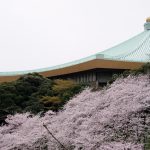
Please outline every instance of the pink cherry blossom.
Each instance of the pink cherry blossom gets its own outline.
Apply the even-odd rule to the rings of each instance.
[[[118,79],[111,85],[105,89],[100,91],[92,92],[90,88],[86,88],[83,92],[76,96],[67,103],[62,111],[58,112],[57,114],[51,111],[47,112],[43,118],[38,115],[32,117],[29,113],[21,114],[17,114],[13,116],[9,116],[5,121],[9,124],[0,127],[0,150],[13,150],[20,149],[27,150],[41,149],[56,150],[60,150],[61,148],[57,141],[49,134],[43,126],[43,122],[47,126],[50,131],[63,145],[69,149],[80,150],[78,149],[87,150],[143,150],[143,144],[142,142],[149,130],[150,126],[150,117],[148,111],[150,108],[150,86],[148,77],[140,75],[141,76],[135,77],[130,76],[124,79]]]

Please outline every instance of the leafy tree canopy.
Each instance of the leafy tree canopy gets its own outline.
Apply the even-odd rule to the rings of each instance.
[[[17,113],[18,112],[20,113],[29,111],[30,112],[36,114],[40,112],[44,112],[48,110],[59,111],[57,110],[62,109],[63,105],[73,96],[81,91],[83,86],[80,85],[71,80],[53,80],[46,78],[42,76],[37,73],[32,73],[25,75],[21,76],[18,80],[12,82],[0,84],[0,121],[2,120],[3,121],[6,115],[11,114]]]

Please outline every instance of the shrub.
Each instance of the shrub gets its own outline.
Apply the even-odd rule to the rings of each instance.
[[[17,80],[13,82],[0,84],[0,118],[4,116],[6,117],[9,114],[14,114],[18,112],[26,112],[28,111],[35,114],[49,110],[57,111],[63,107],[63,106],[69,99],[82,90],[82,86],[78,84],[71,80],[52,80],[44,77],[36,73],[31,73],[33,74],[28,74],[21,77]]]

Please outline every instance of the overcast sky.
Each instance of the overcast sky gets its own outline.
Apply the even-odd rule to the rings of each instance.
[[[143,24],[145,23],[145,19],[150,16],[150,0],[0,0],[0,72],[8,71],[25,70],[35,69],[53,66],[71,61],[85,57],[101,51],[111,47],[134,36],[139,33],[144,31]]]

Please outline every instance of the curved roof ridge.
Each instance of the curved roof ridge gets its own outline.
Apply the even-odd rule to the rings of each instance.
[[[139,54],[137,55],[137,54],[131,59],[130,60],[127,56],[126,58],[128,59],[120,59],[116,57],[119,56],[131,53],[132,52],[137,49],[143,45],[144,47],[142,51],[140,51],[141,54],[146,47],[150,48],[150,39],[149,34],[150,36],[150,30],[147,30],[143,32],[124,42],[123,42],[120,44],[106,50],[84,58],[67,63],[61,64],[62,65],[57,65],[52,67],[48,67],[40,69],[28,70],[24,71],[20,71],[4,72],[0,72],[0,76],[5,76],[20,75],[35,72],[40,72],[38,73],[45,72],[53,70],[56,70],[72,66],[86,62],[97,59],[110,60],[114,60],[118,61],[120,60],[122,61],[145,62],[146,60],[145,56],[143,56],[143,60],[137,59],[138,58],[136,57],[140,55]],[[145,52],[150,52],[150,49]]]
[[[119,44],[105,50],[101,52],[97,53],[98,54],[104,54],[105,56],[105,58],[110,58],[121,55],[125,53],[129,53],[129,51],[130,51],[137,48],[139,46],[139,42],[140,44],[146,36],[147,38],[147,33],[148,35],[149,31],[143,31],[143,32],[123,42]]]
[[[146,37],[142,39],[144,40],[139,41],[138,45],[137,46],[137,47],[129,52],[127,51],[120,55],[114,57],[114,59],[125,60],[131,60],[131,61],[138,58],[135,57],[142,56],[143,54],[146,55],[146,53],[145,53],[147,49],[144,47],[148,46],[148,45],[150,38],[150,32],[147,32],[149,33],[145,36]],[[139,57],[141,61],[145,58],[143,57]]]
[[[41,72],[48,71],[52,70],[59,69],[66,67],[73,66],[71,65],[76,65],[80,63],[86,62],[91,60],[96,59],[96,55],[90,55],[90,56],[80,59],[67,63],[65,63],[63,64],[50,67],[43,68],[39,69],[28,70],[22,71],[16,71],[4,72],[0,72],[0,76],[5,76],[18,75],[30,73],[35,72]]]

